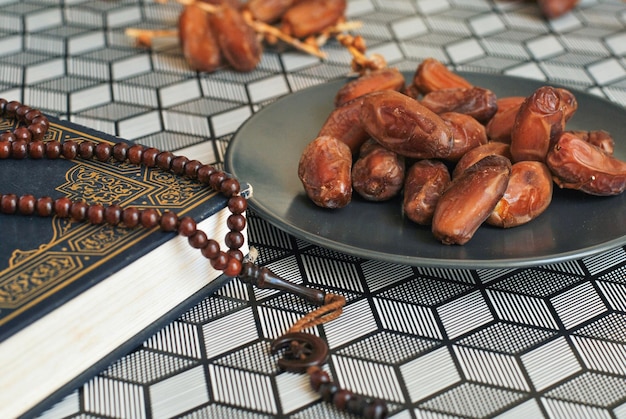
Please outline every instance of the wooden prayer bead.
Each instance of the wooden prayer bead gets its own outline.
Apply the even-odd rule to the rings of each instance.
[[[32,138],[32,135],[29,129],[25,127],[18,127],[20,128],[16,128],[13,132],[17,140],[22,140],[28,142],[30,142]]]
[[[194,234],[188,237],[188,241],[191,246],[197,249],[201,249],[206,246],[208,242],[208,239],[207,234],[200,230],[196,230]]]
[[[5,194],[1,195],[0,202],[0,211],[5,214],[14,214],[17,210],[17,205],[18,199],[17,195],[13,194]]]
[[[166,232],[176,231],[178,224],[178,217],[175,212],[168,211],[163,213],[160,220],[160,229]]]
[[[210,259],[210,262],[213,268],[219,271],[221,271],[225,270],[228,265],[229,258],[227,254],[225,252],[221,251],[220,251],[218,255],[214,258]]]
[[[130,146],[125,143],[118,143],[113,146],[113,156],[117,161],[122,162],[126,160],[127,156],[128,150]]]
[[[0,135],[0,141],[4,141],[11,142],[15,141],[16,137],[15,136],[11,131],[6,131],[1,134]]]
[[[12,148],[12,142],[6,141],[0,141],[0,159],[6,159],[10,157],[11,156]]]
[[[38,122],[34,122],[30,124],[29,124],[27,129],[30,131],[32,138],[33,141],[36,141],[43,140],[48,129],[48,126],[42,123]]]
[[[197,160],[191,160],[185,165],[185,169],[184,174],[188,177],[192,179],[196,179],[198,176],[198,169],[204,165],[199,161]]]
[[[245,238],[244,237],[242,233],[237,231],[232,231],[228,233],[227,233],[225,238],[225,242],[226,246],[232,249],[237,249],[243,246]]]
[[[241,250],[237,249],[228,249],[226,253],[228,254],[230,258],[233,258],[239,261],[239,262],[243,262],[244,258],[243,252]]]
[[[17,140],[11,143],[11,157],[14,159],[23,159],[27,157],[28,155],[28,144],[26,141],[22,140]]]
[[[46,147],[44,142],[40,141],[35,141],[27,144],[28,151],[28,155],[33,159],[40,159],[44,157],[45,155],[45,151]]]
[[[110,144],[104,143],[100,143],[95,147],[95,151],[94,153],[96,157],[99,161],[105,162],[106,161],[111,157],[112,151],[112,147]]]
[[[65,141],[62,146],[62,154],[65,159],[71,160],[76,158],[78,154],[78,143],[74,142],[76,141]]]
[[[232,277],[236,277],[241,271],[241,261],[235,258],[229,256],[228,260],[227,265],[223,270],[224,274],[227,276]]]
[[[230,230],[235,231],[242,231],[245,229],[246,223],[246,218],[241,214],[231,214],[227,219],[227,226]]]
[[[219,254],[220,250],[220,246],[218,242],[213,239],[209,239],[205,246],[201,249],[201,252],[204,257],[208,259],[212,259],[216,258]]]
[[[138,165],[142,164],[143,149],[144,151],[143,146],[139,145],[134,145],[129,148],[127,153],[129,161],[133,164]]]
[[[329,374],[318,366],[314,366],[308,368],[307,373],[309,374],[309,378],[310,384],[315,392],[319,391],[320,387],[323,383],[329,383],[331,380]]]
[[[110,205],[105,208],[104,217],[107,224],[114,226],[118,225],[121,221],[122,217],[122,208],[118,205]]]
[[[216,191],[220,191],[221,189],[221,184],[225,179],[226,181],[227,176],[224,172],[220,171],[216,171],[216,172],[210,175],[209,182],[210,186]]]
[[[104,216],[105,210],[103,206],[99,204],[93,204],[88,207],[87,212],[87,218],[91,224],[98,225],[102,224],[106,218]]]
[[[45,154],[47,158],[52,159],[56,159],[60,157],[62,151],[62,147],[61,143],[55,140],[53,140],[45,143]]]
[[[32,215],[35,211],[36,198],[32,195],[23,195],[18,198],[18,205],[17,205],[19,213],[25,215]]]
[[[182,175],[185,173],[185,169],[186,165],[189,161],[189,159],[183,156],[177,156],[172,158],[170,166],[170,169],[174,174],[178,175]]]
[[[139,225],[140,219],[140,215],[138,209],[134,207],[128,207],[122,211],[122,221],[124,225],[130,228],[133,228]]]
[[[232,178],[228,178],[221,182],[220,187],[220,191],[224,196],[228,197],[232,197],[240,192],[240,184],[236,179]]]
[[[161,152],[157,154],[155,163],[158,168],[165,170],[170,170],[174,156],[171,152],[165,151],[167,152]]]
[[[89,141],[84,141],[80,143],[79,142],[78,150],[78,154],[81,158],[86,159],[91,159],[93,156],[95,147],[93,143]]]
[[[196,222],[190,217],[186,216],[182,218],[181,217],[178,229],[179,234],[183,236],[188,237],[192,236],[197,230]]]
[[[54,200],[50,197],[41,197],[36,200],[35,209],[36,214],[40,216],[49,216],[53,214],[54,208]]]
[[[87,211],[89,207],[87,203],[80,201],[76,202],[73,202],[70,207],[70,214],[72,218],[76,221],[82,221],[86,220],[87,216]]]
[[[156,158],[160,151],[155,148],[151,147],[144,150],[143,153],[141,163],[147,167],[155,167],[156,165]]]
[[[197,173],[197,177],[198,181],[204,184],[209,184],[210,180],[210,176],[217,171],[217,169],[211,165],[203,165],[198,168]]]
[[[54,213],[60,217],[68,217],[70,214],[70,210],[72,203],[70,199],[66,197],[61,197],[63,198],[59,198],[54,201]]]
[[[158,226],[160,219],[158,212],[154,209],[144,209],[140,214],[140,222],[143,227],[150,229]]]
[[[228,201],[228,207],[232,214],[242,214],[246,211],[247,207],[247,200],[243,197],[239,195],[231,197]]]

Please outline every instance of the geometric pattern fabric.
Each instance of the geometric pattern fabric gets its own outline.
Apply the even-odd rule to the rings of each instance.
[[[341,317],[312,331],[329,342],[332,357],[325,368],[342,387],[387,401],[392,417],[506,417],[626,417],[626,247],[619,247],[599,255],[552,265],[515,269],[446,269],[407,266],[359,258],[315,246],[279,230],[251,212],[249,225],[250,243],[259,250],[259,261],[285,278],[346,295],[348,303]],[[55,116],[161,149],[185,149],[202,156],[203,161],[220,165],[232,134],[256,111],[286,94],[347,75],[351,57],[333,41],[324,47],[329,59],[323,61],[285,48],[267,48],[258,69],[246,74],[223,69],[211,74],[190,72],[175,39],[161,39],[150,49],[140,49],[123,33],[127,27],[174,28],[181,6],[172,2],[161,5],[150,0],[92,1],[4,0],[0,9],[0,96],[21,101]],[[257,290],[234,280],[206,298],[141,345],[50,407],[41,417],[126,417],[130,418],[207,417],[252,418],[282,417],[305,418],[349,417],[323,401],[310,388],[304,375],[280,372],[268,345],[311,307],[277,291]],[[410,72],[425,58],[434,57],[456,70],[513,75],[562,84],[598,95],[626,107],[626,2],[615,0],[580,0],[577,10],[550,22],[541,17],[534,2],[478,0],[350,0],[347,18],[364,22],[357,32],[365,38],[369,53],[381,53],[391,65]]]

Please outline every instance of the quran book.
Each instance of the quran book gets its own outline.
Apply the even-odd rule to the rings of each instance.
[[[227,280],[200,252],[189,245],[186,238],[154,228],[95,225],[63,218],[0,214],[0,417],[16,417],[27,413],[54,397],[75,388],[139,344]],[[123,207],[153,208],[162,213],[167,210],[193,217],[201,230],[224,246],[223,239],[228,230],[226,220],[230,213],[226,206],[227,198],[198,182],[163,170],[114,161],[48,159],[0,160],[0,194],[8,194],[61,197],[108,205],[115,203]],[[45,140],[69,140],[117,143],[119,139],[68,122],[52,119]],[[250,186],[242,184],[243,194],[249,194]],[[247,253],[247,239],[242,252]]]

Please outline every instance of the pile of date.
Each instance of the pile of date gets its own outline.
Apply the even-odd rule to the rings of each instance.
[[[322,208],[340,208],[350,204],[353,191],[368,201],[385,201],[401,195],[403,216],[421,225],[431,226],[433,236],[443,244],[462,245],[468,242],[483,223],[508,229],[527,223],[541,215],[552,202],[553,183],[562,188],[576,189],[591,195],[607,196],[621,194],[626,188],[626,163],[613,156],[614,140],[606,131],[569,131],[565,126],[578,108],[576,97],[567,89],[548,86],[540,87],[526,97],[498,97],[487,88],[474,85],[433,58],[421,62],[409,84],[397,69],[385,68],[365,73],[342,86],[336,94],[334,107],[315,139],[305,147],[298,164],[298,175],[309,198]]]

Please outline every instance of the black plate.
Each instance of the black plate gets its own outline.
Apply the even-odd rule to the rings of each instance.
[[[434,239],[429,228],[417,225],[403,218],[400,199],[382,203],[367,202],[355,196],[348,206],[339,210],[328,210],[317,207],[307,198],[297,175],[297,168],[300,155],[306,144],[313,140],[332,109],[334,96],[345,80],[339,80],[303,90],[280,99],[257,113],[244,123],[230,143],[225,160],[226,169],[239,179],[254,185],[250,205],[257,213],[279,228],[295,236],[325,247],[356,256],[418,266],[473,268],[491,268],[516,267],[555,263],[604,251],[626,243],[626,194],[612,197],[594,197],[578,191],[556,189],[551,205],[540,217],[525,225],[505,230],[485,225],[480,228],[470,242],[462,246],[445,246]],[[616,137],[615,156],[626,161],[626,143],[619,141],[626,131],[626,110],[608,101],[583,92],[575,91],[580,107],[568,125],[568,129],[606,129]],[[500,97],[517,95],[526,96],[545,83],[527,79],[496,75],[462,73],[472,84],[490,88]]]

